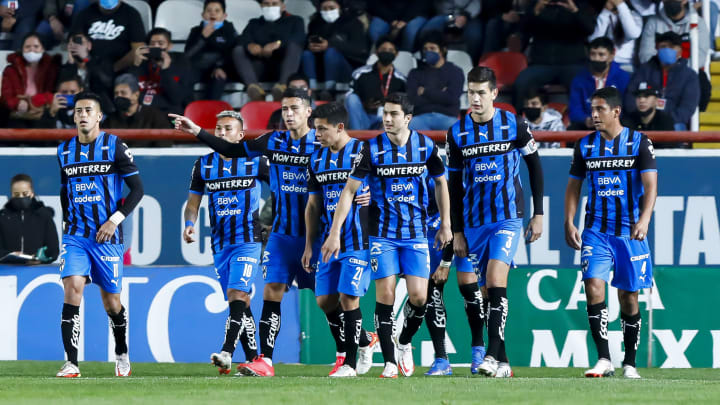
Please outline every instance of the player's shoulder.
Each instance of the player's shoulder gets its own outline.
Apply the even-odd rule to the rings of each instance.
[[[418,143],[417,148],[426,147],[432,148],[435,144],[435,143],[431,137],[423,133],[418,131],[414,131],[417,135]]]

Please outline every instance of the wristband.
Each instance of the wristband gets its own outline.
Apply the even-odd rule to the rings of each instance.
[[[448,267],[448,269],[451,265],[451,261],[447,261],[441,260],[439,266],[444,267]]]
[[[117,226],[125,219],[125,215],[118,211],[116,211],[110,216],[108,220]]]
[[[194,227],[194,222],[189,220],[185,221],[185,227]]]

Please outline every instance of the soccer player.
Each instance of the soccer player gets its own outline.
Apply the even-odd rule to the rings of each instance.
[[[92,93],[81,93],[75,96],[74,119],[79,134],[58,146],[57,153],[61,176],[61,204],[63,209],[64,229],[62,240],[60,269],[64,290],[64,302],[61,321],[61,332],[67,360],[58,372],[57,377],[81,377],[78,365],[78,344],[81,327],[79,311],[85,285],[90,282],[96,283],[100,288],[103,305],[109,317],[114,337],[116,358],[115,376],[128,377],[131,373],[126,335],[127,327],[127,313],[120,300],[122,281],[124,244],[121,223],[134,209],[143,196],[143,185],[129,149],[117,136],[99,130],[103,115],[99,97]],[[123,203],[123,181],[129,186],[130,190]]]
[[[449,129],[447,135],[448,163],[454,250],[456,256],[462,258],[472,254],[479,262],[479,272],[485,275],[489,302],[487,317],[488,337],[487,355],[477,369],[480,374],[493,377],[512,377],[505,350],[504,332],[508,310],[507,278],[522,230],[524,211],[523,193],[519,175],[520,156],[523,156],[528,168],[533,198],[534,215],[529,222],[525,236],[528,243],[538,240],[542,232],[543,198],[543,185],[542,170],[536,144],[525,120],[511,113],[493,107],[493,101],[497,96],[496,78],[491,68],[475,67],[468,74],[468,98],[471,106],[470,113],[464,116]]]
[[[343,225],[351,210],[353,197],[365,179],[370,186],[372,200],[369,215],[370,264],[376,287],[376,303],[375,322],[385,363],[381,378],[397,378],[398,368],[395,357],[393,304],[395,299],[396,275],[404,275],[409,297],[404,308],[405,322],[397,341],[400,368],[405,377],[414,373],[411,340],[421,325],[425,314],[430,263],[427,235],[427,197],[426,176],[432,176],[436,182],[436,194],[441,220],[434,247],[443,249],[451,240],[449,204],[444,164],[438,155],[438,148],[431,139],[407,128],[414,108],[405,94],[394,93],[387,97],[384,104],[383,121],[385,132],[365,142],[355,161],[337,205],[328,237],[322,247],[322,261],[327,262],[333,257],[337,259],[342,248],[341,235]]]
[[[259,217],[261,186],[259,180],[268,181],[268,162],[265,157],[245,158],[228,158],[215,152],[199,158],[194,164],[187,203],[184,213],[185,225],[183,237],[186,243],[194,243],[195,226],[202,197],[206,189],[208,193],[215,270],[229,306],[229,315],[226,322],[225,339],[220,353],[212,353],[211,360],[221,374],[229,374],[236,343],[239,339],[245,352],[246,362],[252,362],[257,356],[256,329],[250,306],[251,279],[260,266],[262,244],[261,227]],[[244,137],[242,116],[237,112],[229,110],[217,114],[215,136],[236,144]]]
[[[638,303],[638,290],[652,287],[652,263],[646,238],[657,195],[657,170],[652,142],[644,134],[622,126],[620,122],[621,108],[621,95],[613,86],[596,90],[591,98],[591,115],[596,131],[585,136],[576,143],[565,198],[565,236],[567,244],[574,249],[581,250],[581,262],[587,302],[587,310],[591,333],[597,349],[599,359],[596,365],[585,372],[585,377],[606,377],[614,374],[608,347],[608,312],[605,301],[605,286],[610,278],[610,271],[615,270],[611,285],[618,289],[625,353],[623,364],[624,378],[640,379],[635,363],[640,334],[641,320]],[[585,225],[581,237],[574,223],[583,181],[586,177],[588,182],[588,201],[586,207]]]
[[[475,269],[478,263],[473,263],[470,257],[461,258],[453,256],[453,245],[449,244],[442,251],[430,250],[430,266],[431,272],[428,287],[428,301],[425,320],[432,342],[435,354],[435,360],[426,375],[433,376],[452,375],[452,369],[449,362],[445,344],[446,326],[446,310],[443,295],[451,264],[455,263],[459,289],[464,298],[464,305],[471,332],[472,365],[471,372],[477,374],[478,367],[482,363],[485,353],[485,348],[483,335],[484,329],[484,300],[480,287],[484,286],[485,280],[476,276]],[[434,183],[433,179],[428,179],[428,193],[430,197],[430,203],[428,207],[428,242],[433,241],[440,225],[440,216],[434,198]]]
[[[274,376],[272,357],[281,319],[281,302],[285,292],[293,282],[297,282],[298,288],[315,288],[314,273],[308,273],[303,269],[301,261],[305,245],[305,224],[303,212],[307,201],[307,167],[311,154],[321,146],[315,135],[315,130],[309,129],[308,120],[311,113],[310,99],[306,91],[298,89],[286,89],[281,101],[282,116],[288,130],[270,132],[255,139],[238,143],[231,143],[201,131],[185,117],[169,114],[175,120],[175,127],[193,134],[216,151],[226,157],[249,157],[266,156],[270,162],[270,185],[274,203],[274,223],[263,256],[262,262],[265,285],[263,294],[264,304],[259,325],[260,355],[252,363],[239,365],[239,371],[246,375],[263,376]],[[338,326],[332,330],[339,335],[341,322],[339,309],[328,322]]]
[[[351,377],[368,372],[372,364],[372,353],[378,335],[367,333],[362,327],[362,316],[359,304],[360,297],[364,296],[369,286],[370,278],[367,225],[369,196],[365,204],[358,203],[358,196],[352,206],[351,212],[342,227],[340,255],[337,259],[332,258],[327,262],[320,262],[317,267],[315,294],[319,306],[327,313],[342,309],[344,348],[335,358],[341,359],[330,373],[330,377]],[[348,113],[340,103],[329,103],[317,107],[312,114],[317,138],[324,147],[313,153],[308,169],[308,201],[305,212],[306,234],[305,251],[302,258],[303,265],[307,271],[313,271],[311,264],[313,241],[318,237],[320,221],[323,226],[323,236],[327,236],[339,198],[355,159],[362,146],[362,142],[349,136],[344,127],[348,120]],[[360,358],[358,362],[358,347]]]

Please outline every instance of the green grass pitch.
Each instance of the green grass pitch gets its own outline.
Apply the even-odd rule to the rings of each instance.
[[[391,403],[395,405],[481,403],[550,403],[554,404],[623,403],[681,403],[694,405],[700,403],[720,403],[720,369],[640,369],[643,380],[637,381],[625,380],[620,377],[600,379],[586,379],[581,376],[583,370],[576,368],[514,368],[516,377],[511,379],[489,379],[470,375],[467,367],[457,367],[453,377],[424,377],[425,368],[417,368],[415,377],[384,380],[377,378],[382,369],[376,366],[365,376],[354,379],[339,380],[327,378],[331,366],[276,365],[276,378],[260,378],[219,376],[210,364],[172,364],[134,363],[132,378],[114,378],[112,363],[88,362],[81,363],[82,379],[63,379],[52,377],[62,362],[4,361],[0,363],[0,404],[20,404],[27,403],[60,404],[148,403],[155,404],[217,403],[234,404],[368,404]]]

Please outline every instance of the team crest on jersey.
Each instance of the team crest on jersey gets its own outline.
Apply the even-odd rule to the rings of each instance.
[[[373,272],[377,272],[378,266],[378,262],[377,258],[371,258],[370,262],[371,268]]]

